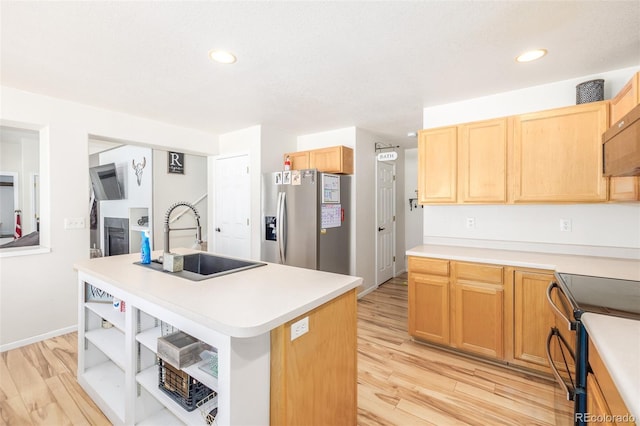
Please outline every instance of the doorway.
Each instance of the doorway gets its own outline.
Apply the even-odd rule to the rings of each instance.
[[[214,253],[243,258],[251,258],[250,221],[250,191],[249,154],[215,158],[215,201],[214,222],[213,227]]]
[[[378,161],[376,171],[376,219],[377,227],[376,250],[376,286],[381,284],[392,278],[395,273],[395,249],[396,233],[395,176],[396,168],[395,163]]]

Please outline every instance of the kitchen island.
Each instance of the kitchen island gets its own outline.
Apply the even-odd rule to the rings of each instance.
[[[78,381],[114,424],[207,424],[198,409],[188,412],[158,389],[159,369],[156,359],[157,343],[165,328],[178,329],[211,346],[218,354],[218,376],[214,377],[193,366],[184,370],[191,376],[217,392],[217,424],[297,424],[306,422],[304,416],[316,416],[330,423],[356,424],[356,289],[362,282],[361,278],[268,263],[264,266],[200,281],[192,281],[134,264],[139,258],[139,253],[79,261],[74,266],[78,272],[79,294],[79,330]],[[298,321],[306,319],[308,332],[301,331]],[[109,296],[122,302],[116,310]],[[186,254],[195,251],[176,249],[177,253]],[[203,409],[208,412],[214,406],[210,405]]]

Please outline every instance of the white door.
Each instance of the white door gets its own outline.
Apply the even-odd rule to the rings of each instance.
[[[214,252],[223,255],[244,258],[251,258],[250,229],[250,195],[249,158],[248,154],[215,159],[215,175],[214,238]]]
[[[376,284],[379,285],[392,278],[394,273],[395,231],[395,165],[392,163],[377,161],[377,241],[376,248],[377,252],[376,261]]]

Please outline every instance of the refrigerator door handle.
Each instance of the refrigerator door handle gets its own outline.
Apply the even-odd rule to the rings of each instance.
[[[282,224],[281,215],[281,201],[283,193],[278,191],[278,195],[276,209],[276,237],[278,252],[278,262],[283,263],[282,257],[281,242],[282,238],[281,237],[281,228]]]
[[[281,191],[280,223],[278,227],[280,234],[279,242],[281,263],[285,265],[286,259],[287,235],[287,224],[286,201],[286,193]]]

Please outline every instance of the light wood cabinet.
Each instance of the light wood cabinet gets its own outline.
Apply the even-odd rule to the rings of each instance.
[[[599,422],[589,422],[594,423],[601,425],[614,426],[616,424],[606,420],[611,418],[611,414],[605,398],[593,373],[589,373],[587,377],[586,412],[591,416],[604,420]]]
[[[619,120],[633,109],[636,105],[640,104],[640,72],[634,75],[629,81],[610,102],[610,126],[615,125]],[[610,177],[609,200],[614,201],[640,201],[640,177]]]
[[[503,267],[498,266],[460,262],[452,262],[452,278],[455,297],[451,309],[454,314],[454,345],[459,349],[502,360],[504,354],[503,325],[504,310]]]
[[[592,103],[515,116],[514,125],[512,190],[514,203],[547,202],[592,202],[607,201],[607,179],[602,176],[602,160],[601,135],[608,127],[608,102],[596,102]]]
[[[288,153],[284,155],[285,162],[288,156],[291,163],[291,170],[301,170],[310,168],[309,165],[309,151],[302,151],[300,152]]]
[[[423,204],[447,203],[507,203],[507,162],[508,120],[503,118],[454,126],[420,131],[418,145],[418,190],[419,202]]]
[[[625,115],[633,109],[640,101],[640,72],[634,75],[616,95],[616,96],[611,99],[610,104],[611,123],[612,125],[616,123]]]
[[[632,418],[630,412],[620,394],[597,350],[590,338],[589,340],[589,364],[593,374],[589,374],[587,378],[587,411],[590,415],[597,416],[602,416],[610,421],[599,424],[615,425],[633,425],[636,423],[628,420]]]
[[[496,359],[502,359],[504,355],[504,304],[503,267],[499,266],[416,257],[409,257],[409,303],[408,322],[409,334],[418,339],[456,348]]]
[[[316,169],[321,172],[341,174],[353,174],[354,167],[353,164],[353,149],[345,146],[335,146],[331,147],[307,151],[302,151],[291,153],[286,153],[283,158],[285,161],[288,155],[291,162],[291,170],[312,169]]]
[[[507,160],[508,120],[505,118],[465,124],[458,127],[458,176],[457,180],[458,192],[458,201],[462,203],[507,203]]]
[[[546,291],[549,285],[555,279],[552,273],[515,270],[513,284],[513,307],[514,311],[513,320],[513,358],[509,361],[514,364],[550,373],[550,369],[545,348],[546,338],[551,328],[555,323],[555,319],[550,307],[546,298]]]
[[[328,425],[355,425],[357,421],[357,336],[357,307],[356,290],[352,290],[324,305],[278,327],[271,332],[271,397],[270,424],[287,426],[319,424]],[[294,340],[290,339],[292,325],[304,317],[308,317],[310,331]]]
[[[408,298],[408,324],[409,334],[417,338],[427,341],[444,345],[450,345],[449,291],[449,262],[445,260],[414,257],[409,257]]]
[[[457,126],[419,131],[418,143],[418,202],[422,204],[443,203],[455,203],[457,195]]]

